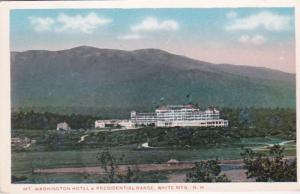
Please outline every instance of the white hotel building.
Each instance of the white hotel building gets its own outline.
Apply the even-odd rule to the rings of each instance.
[[[135,126],[144,125],[153,125],[159,127],[174,127],[178,126],[205,127],[228,127],[228,121],[220,118],[220,114],[219,110],[210,107],[203,111],[202,111],[197,107],[193,105],[189,104],[187,105],[164,106],[157,108],[154,113],[137,113],[134,111],[131,112],[131,121]]]

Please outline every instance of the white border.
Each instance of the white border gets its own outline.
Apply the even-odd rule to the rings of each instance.
[[[40,184],[38,185],[34,184],[30,185],[14,184],[10,184],[10,160],[11,156],[10,149],[10,67],[9,30],[9,10],[16,9],[55,9],[76,8],[80,9],[89,8],[122,8],[126,9],[131,8],[227,8],[250,7],[295,7],[296,45],[296,73],[298,74],[300,70],[299,63],[299,42],[300,14],[299,10],[300,6],[300,2],[296,0],[208,0],[184,0],[117,0],[115,1],[51,1],[40,1],[42,2],[35,1],[27,2],[23,1],[13,2],[0,2],[0,57],[1,61],[0,66],[1,82],[0,98],[1,96],[0,107],[1,107],[0,116],[1,157],[0,170],[0,191],[7,193],[29,193],[28,191],[23,191],[22,188],[29,186],[33,189],[29,192],[33,193],[34,188],[44,186],[76,186],[76,184]],[[300,191],[300,184],[298,183],[177,183],[141,184],[101,184],[102,186],[123,185],[145,185],[157,187],[157,185],[173,186],[178,185],[186,186],[190,187],[194,185],[205,187],[196,191],[248,191]],[[300,104],[298,99],[299,95],[299,89],[300,77],[296,76],[297,100],[297,112],[300,108]],[[297,166],[298,181],[300,177],[300,162],[298,159]],[[80,184],[80,186],[92,187],[99,184]],[[299,130],[297,125],[297,140],[300,139]],[[297,114],[297,123],[300,123],[300,116]],[[122,192],[114,190],[112,191],[101,191],[104,192]],[[153,190],[149,192],[163,192],[159,190]],[[297,149],[297,158],[299,155],[299,149]],[[297,148],[299,148],[299,142],[297,141]],[[187,190],[193,192],[197,192],[194,190]],[[89,191],[98,193],[100,191]],[[55,192],[46,192],[49,193],[57,193]],[[141,191],[133,191],[136,193]],[[163,191],[168,193],[171,191]],[[176,193],[180,192],[178,189]],[[40,191],[35,193],[41,193]]]

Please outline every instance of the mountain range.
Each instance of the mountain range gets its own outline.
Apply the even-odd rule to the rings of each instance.
[[[295,74],[288,73],[261,67],[243,66],[245,65],[215,64],[197,60],[156,49],[143,49],[131,51],[107,49],[83,46],[58,51],[32,50],[21,52],[11,52],[11,97],[13,110],[26,109],[24,110],[47,111],[61,113],[74,113],[100,115],[104,117],[126,117],[130,110],[143,111],[152,111],[157,106],[163,104],[183,104],[191,102],[197,104],[203,108],[207,106],[230,107],[272,107],[295,108],[296,101]]]

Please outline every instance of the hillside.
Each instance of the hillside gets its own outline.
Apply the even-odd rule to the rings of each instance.
[[[178,104],[187,103],[186,95],[190,93],[190,100],[204,107],[208,105],[227,107],[286,107],[295,108],[295,75],[264,68],[223,64],[218,65],[196,60],[155,49],[146,49],[130,51],[103,49],[83,46],[65,50],[57,51],[35,50],[11,53],[12,105],[13,110],[21,108],[28,110],[47,111],[63,113],[77,113],[102,115],[106,117],[126,117],[131,109],[139,111],[149,111],[159,104]]]

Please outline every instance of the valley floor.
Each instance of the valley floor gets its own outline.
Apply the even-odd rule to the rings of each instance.
[[[189,170],[194,167],[194,162],[183,162],[185,163],[171,164],[166,163],[160,164],[147,164],[125,165],[119,165],[118,173],[125,174],[129,166],[132,169],[137,169],[141,172],[167,172],[167,182],[184,182],[186,177],[186,170]],[[254,181],[246,178],[245,170],[241,168],[243,164],[242,160],[223,160],[219,161],[221,166],[225,170],[222,172],[229,177],[232,182],[243,182]],[[97,174],[101,175],[105,174],[104,169],[99,166],[92,166],[88,167],[72,167],[56,168],[34,169],[32,172],[42,174],[50,174],[54,173],[61,174],[73,173],[74,174],[78,173],[83,174]]]
[[[186,148],[162,147],[151,147],[143,141],[135,144],[119,145],[111,147],[97,147],[93,148],[79,147],[71,147],[65,150],[45,150],[44,145],[34,144],[22,151],[12,150],[12,175],[20,179],[13,183],[92,183],[97,182],[103,176],[103,172],[96,157],[98,153],[108,150],[116,159],[122,158],[119,163],[119,167],[120,173],[124,173],[127,168],[131,167],[138,170],[143,173],[159,175],[161,177],[160,182],[184,182],[186,173],[194,166],[194,162],[202,160],[219,159],[222,171],[224,173],[230,178],[232,182],[246,182],[254,180],[247,179],[241,158],[240,154],[243,150],[240,147],[248,147],[264,153],[267,147],[274,144],[282,144],[285,148],[285,156],[296,158],[296,144],[294,140],[283,139],[272,137],[257,137],[255,138],[243,138],[238,142],[234,142],[221,146],[207,148],[195,147]],[[77,144],[81,144],[87,141],[95,135],[95,131],[78,133],[76,138],[72,136],[71,140]],[[172,164],[166,163],[171,159],[175,159],[180,162],[177,164]],[[35,130],[32,138],[36,138],[40,136]]]

